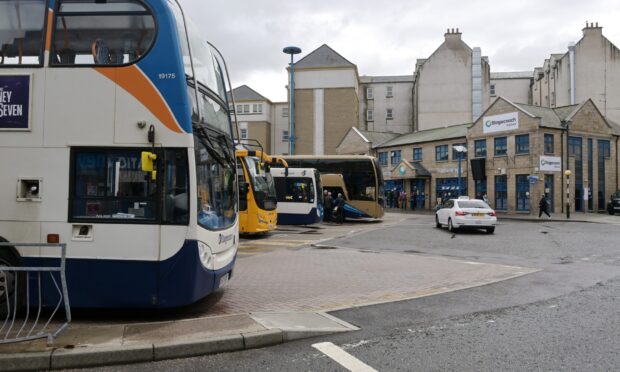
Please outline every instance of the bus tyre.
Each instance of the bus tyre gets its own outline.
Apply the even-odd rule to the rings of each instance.
[[[25,277],[24,273],[19,273],[6,271],[2,271],[2,267],[11,267],[19,266],[19,260],[8,247],[4,246],[0,248],[0,319],[5,319],[7,315],[11,315],[16,311],[18,312],[23,306],[24,295],[25,282],[24,284]],[[0,242],[6,242],[6,241],[0,238]],[[15,292],[17,289],[17,297]]]
[[[454,232],[455,231],[455,227],[453,225],[451,218],[449,218],[448,221],[448,229],[450,232]]]
[[[441,223],[440,223],[437,215],[435,216],[436,228],[440,228],[442,227]]]
[[[487,234],[493,234],[495,230],[495,227],[487,227],[486,230]]]

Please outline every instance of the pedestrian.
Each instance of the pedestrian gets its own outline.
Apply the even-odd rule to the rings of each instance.
[[[411,208],[412,211],[415,211],[417,199],[417,193],[415,190],[412,195],[410,200]]]
[[[550,220],[551,218],[549,211],[549,204],[546,193],[545,195],[544,193],[539,203],[539,214],[538,218],[540,219],[543,213],[547,215]]]
[[[334,201],[334,213],[336,221],[336,223],[341,224],[343,223],[344,219],[344,208],[345,202],[343,198],[342,193],[338,193],[336,198]]]
[[[484,193],[482,197],[483,201],[487,204],[489,204],[489,201],[486,193]]]
[[[333,211],[334,203],[331,193],[326,190],[324,192],[324,206],[325,211],[324,216],[324,221],[329,223],[332,219],[332,215]]]
[[[406,210],[407,200],[407,195],[405,191],[402,191],[401,196],[401,209]]]

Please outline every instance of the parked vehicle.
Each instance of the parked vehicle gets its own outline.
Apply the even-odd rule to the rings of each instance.
[[[610,215],[614,215],[616,213],[620,213],[620,190],[612,194],[607,204],[607,210]]]
[[[457,229],[466,228],[483,229],[490,234],[494,232],[497,221],[496,212],[487,204],[483,200],[475,199],[470,199],[467,197],[461,197],[458,199],[448,199],[436,213],[436,227],[439,228],[446,226],[451,232]]]

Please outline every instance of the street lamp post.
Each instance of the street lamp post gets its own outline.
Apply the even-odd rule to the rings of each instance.
[[[463,154],[467,152],[467,148],[461,145],[457,145],[452,147],[458,154],[459,152],[458,161],[458,180],[457,178],[458,184],[457,197],[461,195],[461,175],[462,173],[461,162]]]
[[[566,205],[566,218],[570,220],[570,177],[571,173],[570,169],[565,171],[567,189],[566,196],[567,194]]]
[[[301,53],[301,49],[297,47],[293,46],[288,46],[283,49],[284,54],[290,54],[289,73],[289,85],[288,83],[289,91],[289,154],[294,156],[295,152],[295,112],[294,97],[294,66],[293,59],[295,54]]]

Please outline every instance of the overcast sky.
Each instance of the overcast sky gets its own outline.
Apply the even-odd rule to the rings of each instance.
[[[489,57],[492,72],[517,71],[528,71],[543,64],[550,53],[566,53],[569,42],[577,42],[581,37],[585,22],[598,22],[603,28],[603,33],[615,46],[620,46],[620,3],[612,0],[567,1],[527,0],[514,1],[464,0],[433,1],[429,0],[275,0],[237,1],[181,0],[187,13],[202,31],[205,38],[215,44],[223,53],[228,65],[233,88],[245,84],[274,102],[286,101],[287,65],[290,57],[282,53],[283,46],[294,45],[303,49],[297,60],[325,43],[357,66],[360,75],[405,75],[413,73],[416,59],[429,57],[442,43],[447,28],[459,28],[463,39],[470,47],[480,47],[483,55]]]

